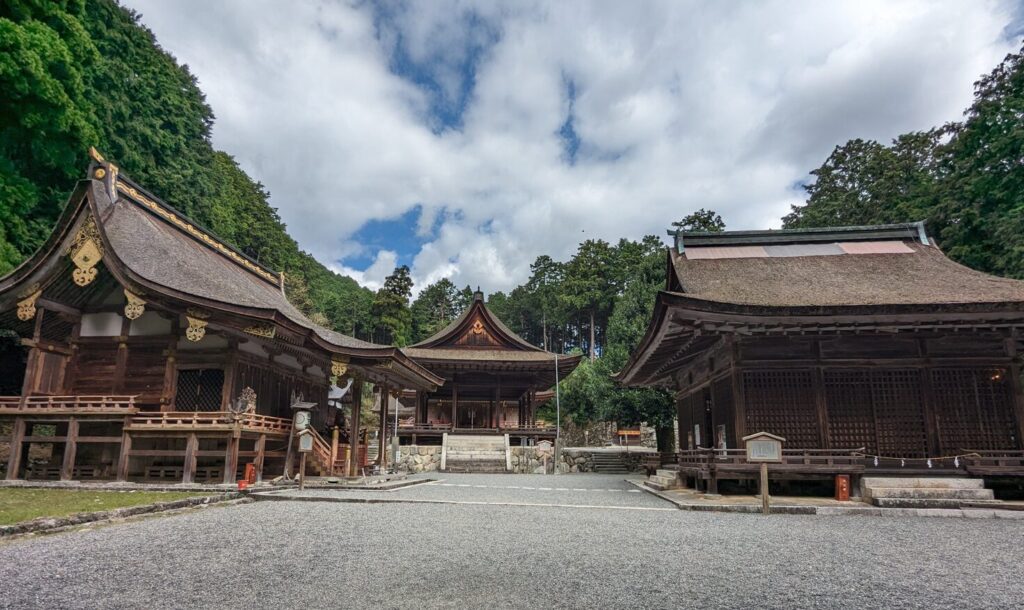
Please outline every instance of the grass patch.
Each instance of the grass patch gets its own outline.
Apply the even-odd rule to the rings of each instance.
[[[210,493],[142,491],[105,491],[23,488],[0,488],[0,525],[8,525],[41,517],[59,517],[82,512],[93,512],[155,503],[173,501],[196,496],[210,495]]]

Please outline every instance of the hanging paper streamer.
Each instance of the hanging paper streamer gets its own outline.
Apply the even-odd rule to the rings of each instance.
[[[901,467],[904,467],[905,465],[905,459],[901,459]]]
[[[875,467],[879,466],[879,460],[878,456],[875,456],[874,459],[874,465]]]
[[[927,461],[927,466],[928,468],[932,468],[932,460],[929,458]]]
[[[959,468],[960,465],[959,456],[958,456],[954,458],[954,466],[958,468]]]

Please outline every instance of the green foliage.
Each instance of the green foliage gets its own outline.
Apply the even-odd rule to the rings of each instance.
[[[377,292],[373,301],[371,313],[376,325],[374,335],[376,342],[401,346],[408,345],[412,329],[412,317],[409,307],[409,300],[411,296],[413,284],[408,266],[403,265],[396,268],[393,273],[386,278],[384,284]]]
[[[412,344],[421,341],[431,336],[442,329],[464,311],[458,291],[454,284],[447,278],[442,279],[424,288],[410,306],[412,322]]]
[[[783,219],[785,227],[840,226],[925,220],[931,233],[950,257],[972,268],[1009,277],[1024,278],[1024,93],[1024,50],[1007,56],[1001,64],[975,84],[975,98],[963,121],[932,130],[901,135],[888,146],[873,141],[853,140],[836,148],[822,166],[810,173],[816,179],[805,187],[809,198]]]
[[[673,222],[672,225],[677,231],[687,231],[720,232],[724,230],[725,224],[721,216],[713,211],[702,208],[684,217],[679,221]]]
[[[320,313],[337,330],[367,339],[374,326],[369,317],[373,293],[346,277],[333,273],[300,249],[287,232],[264,187],[250,178],[228,154],[214,150],[209,139],[214,117],[192,74],[158,46],[152,33],[139,24],[137,15],[109,0],[49,2],[9,0],[0,5],[0,267],[0,274],[7,272],[43,244],[76,181],[85,175],[88,146],[95,146],[147,188],[248,255],[271,268],[285,272],[289,298],[307,314]]]

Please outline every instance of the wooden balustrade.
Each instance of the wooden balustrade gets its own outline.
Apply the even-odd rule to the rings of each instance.
[[[239,430],[247,432],[262,433],[279,436],[285,436],[291,432],[291,420],[252,413],[239,414],[231,412],[192,412],[176,411],[174,412],[163,412],[145,413],[134,415],[127,426],[127,430],[140,431],[224,430]]]
[[[0,414],[36,414],[40,415],[57,414],[85,414],[128,415],[139,411],[134,400],[138,397],[134,395],[77,395],[73,396],[0,396]]]

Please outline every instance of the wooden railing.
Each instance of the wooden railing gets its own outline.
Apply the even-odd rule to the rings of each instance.
[[[229,430],[239,428],[244,431],[277,435],[287,435],[291,430],[291,420],[252,413],[238,414],[231,412],[176,412],[159,412],[139,414],[132,417],[127,429],[134,430]]]
[[[412,422],[404,422],[400,420],[399,423],[399,430],[405,431],[412,430],[435,431],[445,432],[452,429],[451,424],[447,423],[431,422],[418,423]],[[393,424],[389,424],[389,430],[393,430]]]
[[[505,423],[499,426],[499,430],[539,432],[554,432],[557,430],[556,426],[547,425],[541,421],[536,424],[522,423]]]
[[[126,415],[134,413],[138,410],[135,404],[136,395],[78,395],[74,396],[0,396],[0,413],[21,414],[51,414],[62,413],[95,414],[113,414]]]
[[[313,458],[318,464],[322,475],[330,474],[333,469],[334,456],[332,456],[331,443],[325,440],[312,425],[307,428],[310,433],[313,440],[313,449],[312,454]]]
[[[865,462],[863,454],[864,448],[843,450],[833,449],[784,449],[781,465],[796,467],[800,466],[813,467],[844,467],[863,466]],[[724,449],[700,448],[699,449],[682,451],[677,454],[677,462],[681,467],[706,468],[712,465],[719,468],[725,467],[758,468],[757,464],[749,463],[746,459],[746,451],[742,449]]]

